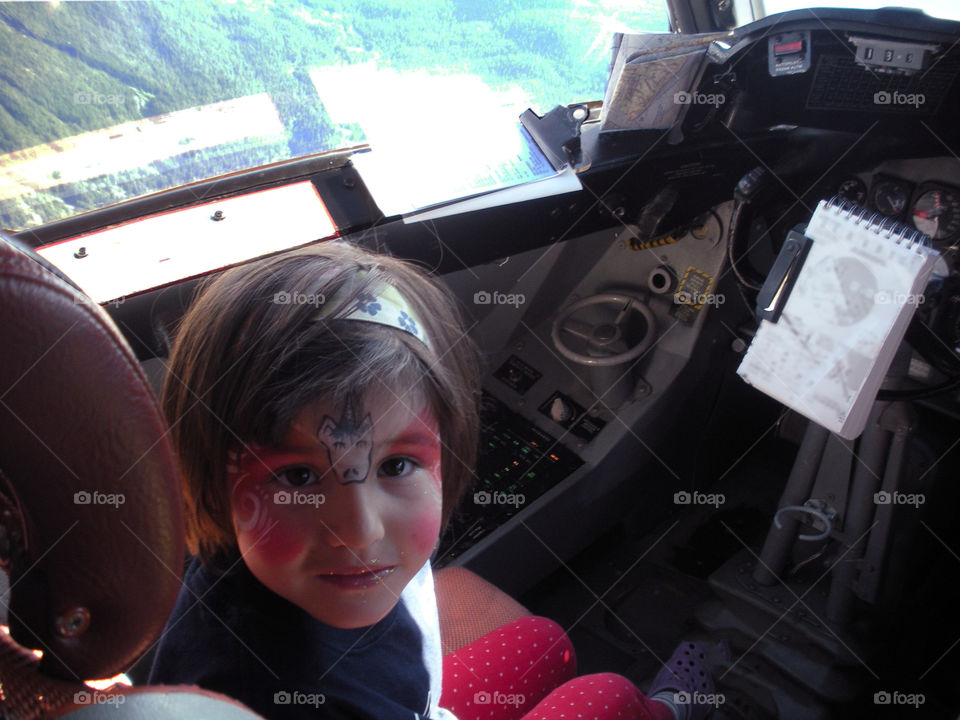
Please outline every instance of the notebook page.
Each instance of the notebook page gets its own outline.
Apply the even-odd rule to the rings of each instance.
[[[938,254],[912,244],[899,234],[881,229],[859,216],[821,201],[805,232],[814,242],[778,323],[763,321],[738,371],[745,381],[844,438],[852,439],[863,431],[875,395],[912,316]]]

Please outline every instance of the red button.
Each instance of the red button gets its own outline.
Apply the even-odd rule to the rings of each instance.
[[[803,41],[797,41],[795,42],[779,44],[774,46],[774,51],[775,55],[790,54],[803,51]]]

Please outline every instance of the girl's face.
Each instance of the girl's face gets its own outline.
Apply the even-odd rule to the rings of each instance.
[[[400,593],[428,560],[438,540],[441,516],[440,440],[436,423],[425,403],[388,392],[370,393],[356,413],[320,401],[306,408],[295,419],[280,447],[248,446],[229,468],[232,515],[238,546],[250,571],[267,587],[328,625],[352,629],[374,624],[386,616],[399,600]]]

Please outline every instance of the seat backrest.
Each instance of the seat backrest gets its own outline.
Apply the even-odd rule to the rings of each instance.
[[[0,699],[7,718],[38,718],[58,715],[68,708],[79,708],[78,716],[88,716],[101,703],[82,681],[113,676],[129,668],[156,640],[168,619],[180,587],[184,553],[182,509],[176,461],[156,399],[132,351],[108,315],[47,261],[0,232],[0,563],[9,580],[4,604],[9,633],[0,635]],[[135,690],[127,706],[131,716],[164,716],[161,709],[217,699],[208,693],[192,699],[183,687],[176,692]],[[210,717],[256,717],[236,704],[226,703],[220,712],[204,713]],[[149,713],[151,695],[162,699]]]

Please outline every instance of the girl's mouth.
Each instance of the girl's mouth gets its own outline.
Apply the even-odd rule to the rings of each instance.
[[[375,585],[381,582],[396,570],[397,566],[379,567],[371,569],[357,568],[356,571],[350,570],[341,570],[320,574],[316,576],[323,581],[343,589],[364,589]]]

